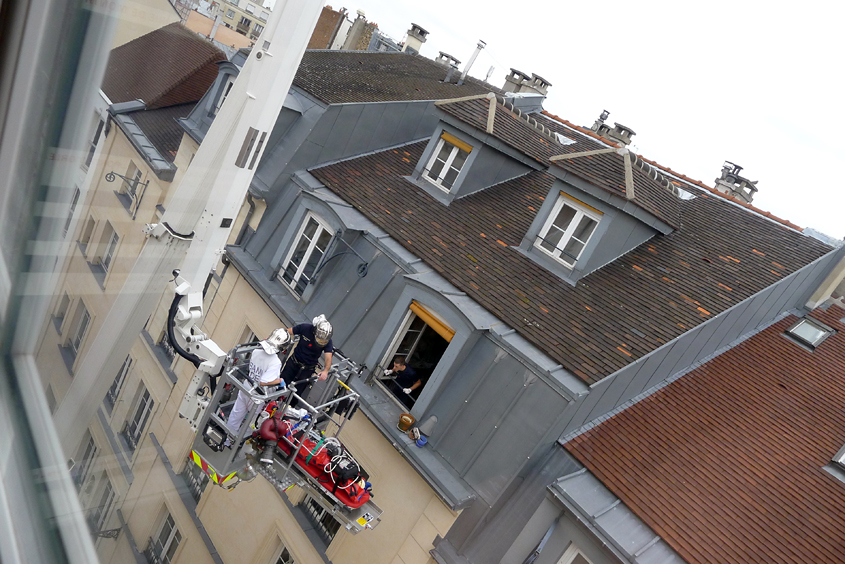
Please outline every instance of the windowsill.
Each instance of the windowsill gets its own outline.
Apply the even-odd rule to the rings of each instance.
[[[105,290],[105,283],[107,272],[105,268],[100,264],[95,264],[89,261],[87,263],[94,277],[97,281],[101,289],[101,290]]]
[[[114,193],[129,215],[132,216],[132,198],[128,194],[119,192],[114,190]]]
[[[457,193],[457,189],[462,179],[459,175],[451,189],[447,191],[442,187],[432,181],[424,174],[408,176],[403,178],[412,183],[443,204],[448,206],[455,197]]]
[[[349,384],[360,396],[360,407],[367,417],[426,481],[443,501],[455,512],[467,507],[477,496],[470,487],[430,445],[420,448],[404,433],[398,430],[397,425],[400,415],[405,411],[378,387],[366,385],[362,378],[352,378]]]
[[[70,346],[65,346],[59,345],[58,347],[63,360],[66,366],[69,375],[73,376],[73,366],[76,358],[76,354]]]
[[[61,328],[64,321],[64,317],[51,316],[52,321],[57,333],[61,335]]]
[[[141,333],[144,341],[149,348],[151,353],[155,356],[165,374],[171,382],[171,385],[175,385],[178,379],[177,375],[173,371],[170,367],[172,363],[171,359],[167,355],[154,341],[149,333],[144,329]]]
[[[567,266],[548,254],[544,251],[539,250],[532,244],[527,249],[522,246],[513,246],[512,249],[518,252],[536,264],[559,278],[565,282],[574,286],[581,275],[581,272]]]

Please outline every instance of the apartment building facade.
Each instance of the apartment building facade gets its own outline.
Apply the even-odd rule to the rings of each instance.
[[[219,11],[222,16],[222,23],[228,28],[233,29],[242,35],[246,36],[253,42],[257,40],[268,20],[271,9],[268,2],[254,2],[250,0],[221,0]]]

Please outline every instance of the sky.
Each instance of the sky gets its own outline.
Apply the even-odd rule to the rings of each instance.
[[[491,66],[496,67],[489,83],[501,87],[510,68],[542,76],[552,84],[544,108],[574,123],[589,127],[604,109],[610,112],[608,123],[618,122],[636,131],[632,146],[636,152],[712,187],[725,159],[743,166],[743,176],[758,181],[754,205],[804,227],[811,227],[842,240],[845,235],[845,179],[845,158],[837,134],[845,130],[842,60],[844,53],[840,27],[845,15],[845,2],[766,3],[713,0],[706,2],[633,1],[571,2],[562,1],[476,2],[448,0],[354,0],[358,3],[330,3],[336,10],[345,6],[353,19],[358,8],[394,40],[402,41],[412,21],[431,32],[420,53],[434,59],[443,50],[466,63],[480,38],[487,44],[469,74],[483,79]]]

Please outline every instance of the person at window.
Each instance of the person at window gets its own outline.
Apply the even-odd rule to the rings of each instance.
[[[414,369],[406,365],[406,361],[404,356],[399,355],[395,357],[392,365],[392,369],[385,370],[385,375],[390,376],[393,378],[389,383],[389,388],[406,407],[410,408],[412,403],[412,398],[411,394],[421,386],[421,380]]]
[[[278,328],[268,338],[260,342],[260,347],[252,352],[250,360],[248,380],[257,386],[257,391],[270,386],[285,385],[280,375],[281,362],[278,356],[278,351],[292,339],[286,328]],[[249,409],[252,400],[250,394],[240,391],[228,418],[227,423],[232,433],[237,434]],[[231,442],[227,438],[225,446],[231,446]]]
[[[309,378],[314,372],[318,364],[320,356],[325,353],[324,369],[319,373],[318,380],[323,381],[327,378],[332,359],[333,351],[332,335],[333,331],[332,326],[323,314],[313,319],[311,324],[300,324],[288,329],[289,336],[299,336],[299,340],[293,352],[287,361],[281,373],[281,378],[289,384]],[[306,380],[294,386],[296,393],[301,397],[309,384]]]

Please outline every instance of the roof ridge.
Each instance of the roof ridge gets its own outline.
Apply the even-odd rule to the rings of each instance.
[[[511,103],[507,102],[504,96],[495,95],[497,102],[506,110],[511,112],[516,117],[520,118],[540,133],[551,140],[558,145],[562,145],[554,132],[540,123],[528,113],[523,114],[522,112]]]
[[[637,157],[652,166],[660,169],[682,180],[698,187],[706,190],[722,198],[740,205],[778,223],[797,231],[804,231],[801,227],[788,220],[781,218],[750,204],[745,203],[738,199],[720,192],[698,180],[686,176],[643,156]],[[556,120],[585,134],[607,143],[616,144],[600,137],[590,130],[585,129],[543,109],[542,113],[548,117]]]
[[[226,61],[224,53],[218,49],[224,57],[223,59],[216,59],[217,53],[212,51],[195,67],[178,80],[172,84],[169,88],[160,92],[158,97],[149,101],[145,101],[148,107],[155,105],[158,102],[187,82],[199,72],[203,70],[210,63],[216,65],[217,63]],[[180,104],[172,104],[176,105]]]

